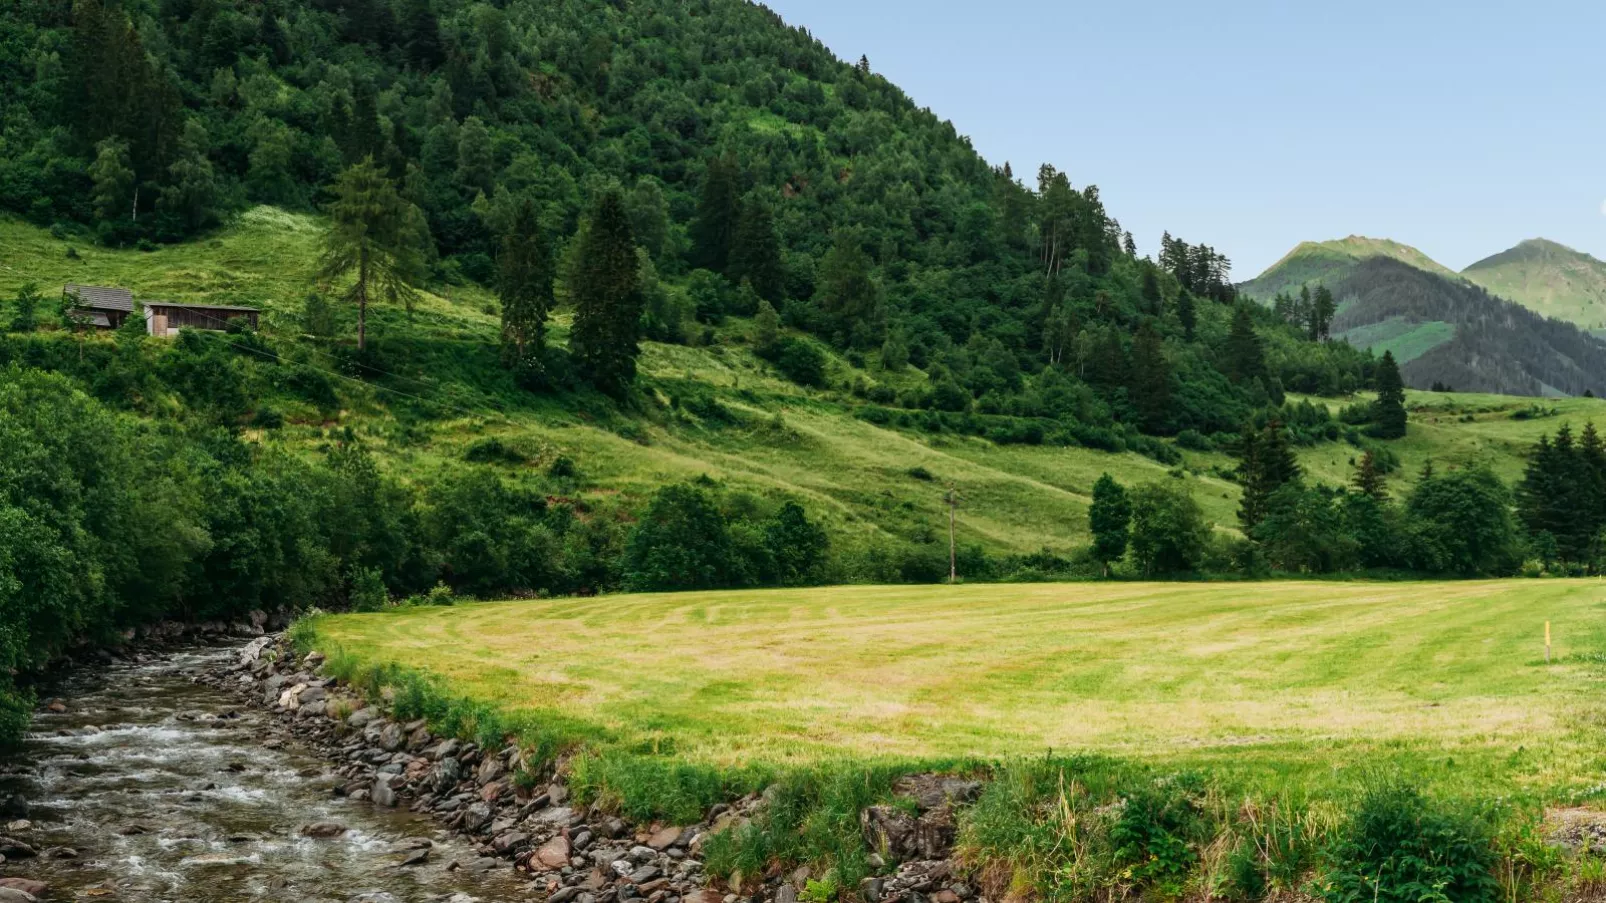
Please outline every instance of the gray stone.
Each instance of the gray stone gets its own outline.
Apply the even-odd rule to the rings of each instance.
[[[465,830],[472,832],[485,827],[491,822],[494,810],[489,804],[482,802],[476,802],[468,807],[464,814],[463,826]]]

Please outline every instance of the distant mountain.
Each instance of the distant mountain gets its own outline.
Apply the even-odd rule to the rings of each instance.
[[[1267,303],[1279,292],[1297,293],[1301,285],[1333,284],[1347,275],[1363,261],[1377,258],[1392,259],[1425,271],[1452,278],[1458,277],[1454,271],[1440,264],[1418,249],[1392,240],[1352,235],[1343,239],[1320,242],[1303,242],[1255,279],[1239,286],[1241,292]]]
[[[1529,239],[1510,249],[1477,262],[1463,270],[1461,275],[1499,296],[1516,302],[1542,315],[1571,322],[1589,330],[1606,330],[1606,263],[1588,254],[1545,239]]]
[[[1279,292],[1297,293],[1301,285],[1327,285],[1339,302],[1331,333],[1359,347],[1393,351],[1408,385],[1424,389],[1441,382],[1458,390],[1540,396],[1579,395],[1588,390],[1599,396],[1606,388],[1606,344],[1567,322],[1550,319],[1522,305],[1496,296],[1480,284],[1435,262],[1419,250],[1397,242],[1353,236],[1339,241],[1302,243],[1256,279],[1238,286],[1243,294],[1268,305]],[[1484,272],[1515,272],[1500,265]]]

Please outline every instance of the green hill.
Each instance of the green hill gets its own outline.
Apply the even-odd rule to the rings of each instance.
[[[1542,315],[1566,321],[1592,331],[1606,330],[1606,263],[1590,255],[1545,239],[1529,239],[1512,248],[1470,265],[1461,275],[1501,297],[1517,302]]]
[[[1067,556],[1087,541],[1087,508],[1093,483],[1106,471],[1128,485],[1151,480],[1177,481],[1191,492],[1219,531],[1235,531],[1238,486],[1225,476],[1236,463],[1227,454],[1162,443],[1178,464],[1135,452],[1005,441],[953,430],[870,422],[864,414],[877,407],[851,391],[855,384],[905,386],[926,380],[914,367],[899,374],[828,351],[832,389],[808,389],[791,382],[751,352],[749,320],[729,318],[704,345],[645,342],[642,360],[645,408],[620,412],[585,395],[538,396],[511,388],[496,361],[494,299],[483,290],[458,288],[426,294],[413,313],[378,307],[373,321],[386,372],[348,377],[340,346],[303,340],[294,355],[333,380],[341,401],[335,413],[322,412],[294,398],[274,397],[285,425],[247,433],[257,442],[314,456],[334,431],[348,426],[373,447],[386,471],[420,484],[463,468],[476,449],[493,439],[522,459],[496,466],[508,479],[575,496],[597,511],[632,512],[664,485],[705,475],[759,497],[803,499],[849,549],[945,542],[942,487],[951,480],[966,494],[959,522],[959,540],[995,555],[1023,555],[1046,549]],[[146,252],[90,247],[15,221],[0,222],[0,298],[32,279],[52,289],[68,281],[129,286],[139,296],[199,301],[219,294],[264,308],[264,330],[289,336],[302,331],[304,296],[316,287],[313,265],[324,225],[314,217],[257,207],[208,240]],[[1401,463],[1396,486],[1402,492],[1429,458],[1442,468],[1487,463],[1508,480],[1518,477],[1529,444],[1564,421],[1606,420],[1606,402],[1589,399],[1558,400],[1545,417],[1529,418],[1530,401],[1506,397],[1413,393],[1415,413],[1410,437],[1394,444]],[[1299,451],[1311,474],[1334,484],[1349,480],[1357,450],[1345,442],[1324,442]],[[582,478],[574,485],[556,486],[544,474],[560,456],[576,461]],[[1334,411],[1353,399],[1337,398],[1317,403]],[[352,312],[337,310],[339,330],[348,328]],[[554,327],[558,342],[567,334],[566,316]],[[112,347],[111,339],[93,337],[89,347]]]
[[[1347,275],[1363,261],[1375,258],[1393,259],[1425,271],[1453,278],[1456,274],[1414,247],[1390,240],[1351,235],[1347,238],[1320,242],[1302,242],[1259,276],[1239,286],[1240,291],[1247,296],[1266,303],[1281,292],[1295,293],[1303,285],[1334,284]]]
[[[1423,389],[1438,385],[1518,395],[1551,396],[1601,392],[1606,383],[1606,346],[1578,329],[1574,317],[1556,317],[1536,304],[1507,299],[1491,282],[1523,279],[1550,286],[1587,284],[1594,272],[1574,251],[1563,255],[1551,245],[1534,243],[1468,269],[1465,275],[1454,273],[1416,249],[1393,241],[1355,237],[1336,241],[1301,244],[1258,277],[1239,286],[1241,293],[1301,321],[1304,315],[1293,311],[1300,289],[1324,286],[1336,296],[1337,312],[1330,325],[1332,336],[1378,354],[1390,350],[1400,362],[1408,385]],[[1573,303],[1556,301],[1553,308]]]

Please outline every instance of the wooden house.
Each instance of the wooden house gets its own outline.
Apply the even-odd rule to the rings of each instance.
[[[115,330],[134,312],[133,292],[122,288],[84,285],[73,283],[64,285],[63,297],[73,303],[73,315],[98,328]]]
[[[168,302],[164,301],[144,301],[143,305],[149,333],[154,336],[165,337],[175,335],[179,329],[225,330],[231,320],[244,320],[253,330],[260,326],[260,309],[247,307]]]

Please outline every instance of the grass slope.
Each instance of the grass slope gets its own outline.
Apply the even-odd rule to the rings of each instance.
[[[1137,454],[1113,454],[1082,448],[1000,446],[980,439],[882,428],[852,417],[854,401],[839,392],[805,390],[784,380],[750,353],[741,320],[722,326],[715,345],[700,347],[644,343],[641,367],[649,390],[662,396],[692,387],[705,388],[739,417],[734,424],[705,423],[691,416],[642,417],[571,399],[486,390],[497,379],[495,298],[478,288],[453,287],[426,296],[413,316],[392,308],[374,308],[373,329],[406,343],[390,386],[427,400],[431,418],[406,417],[409,399],[342,377],[346,407],[333,422],[293,411],[274,441],[310,449],[323,442],[330,427],[352,426],[371,444],[385,467],[407,479],[458,467],[471,445],[493,436],[529,453],[531,463],[506,469],[512,479],[564,455],[579,463],[582,475],[573,493],[588,502],[638,501],[662,485],[706,474],[755,493],[802,498],[820,513],[841,542],[875,542],[879,538],[939,532],[946,526],[941,483],[955,481],[967,497],[959,522],[959,539],[998,552],[1070,551],[1087,541],[1086,512],[1092,485],[1105,471],[1128,485],[1149,480],[1180,480],[1221,530],[1236,529],[1237,486],[1221,476],[1235,465],[1225,454],[1184,451],[1185,466],[1172,469]],[[315,275],[321,225],[317,219],[259,207],[207,241],[145,252],[87,247],[15,221],[0,221],[0,298],[9,298],[24,281],[38,281],[49,297],[66,281],[129,286],[138,297],[240,303],[264,307],[266,329],[297,333],[302,299],[318,287]],[[1532,400],[1501,397],[1411,393],[1417,412],[1409,438],[1393,444],[1405,465],[1393,488],[1402,492],[1427,459],[1444,468],[1486,462],[1509,479],[1519,475],[1527,445],[1564,422],[1606,421],[1606,401],[1573,398],[1554,403],[1554,416],[1523,420]],[[1300,451],[1306,469],[1330,483],[1348,481],[1355,448],[1331,444]],[[853,371],[844,359],[832,359],[835,383],[850,375],[897,385],[922,378],[918,372]],[[552,332],[560,342],[567,332],[566,315],[560,315]],[[334,361],[314,356],[312,365],[333,368]]]
[[[1403,365],[1454,337],[1454,326],[1442,321],[1414,323],[1400,317],[1393,317],[1379,322],[1347,330],[1336,337],[1356,347],[1369,349],[1380,356],[1385,352],[1392,352],[1397,362]]]
[[[1246,786],[1336,788],[1383,764],[1406,768],[1444,791],[1550,797],[1595,783],[1599,672],[1586,663],[1602,641],[1600,616],[1606,592],[1596,581],[1493,581],[1464,583],[1352,584],[1266,583],[1245,585],[1105,584],[843,588],[620,596],[576,600],[491,603],[320,618],[312,624],[318,642],[365,662],[402,664],[444,678],[450,691],[514,716],[571,726],[572,736],[598,752],[652,749],[699,765],[802,764],[835,760],[986,760],[1055,753],[1111,753],[1184,767],[1205,766]],[[1554,625],[1556,664],[1543,665],[1541,638],[1546,620]]]
[[[1606,263],[1590,255],[1545,239],[1529,239],[1508,250],[1472,264],[1463,271],[1463,276],[1501,297],[1515,301],[1545,316],[1567,321],[1589,330],[1606,330]]]

